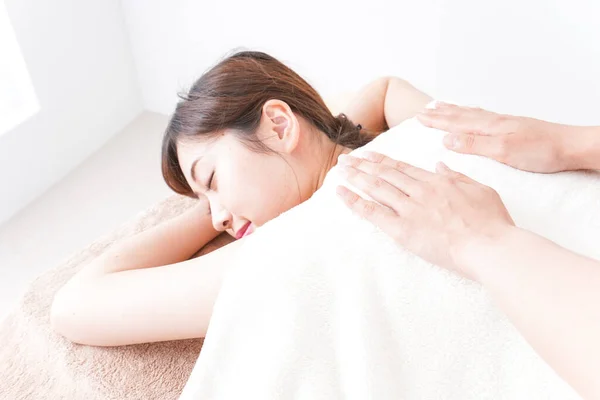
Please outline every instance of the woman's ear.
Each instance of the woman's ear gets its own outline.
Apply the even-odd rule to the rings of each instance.
[[[270,99],[263,105],[262,109],[261,124],[265,126],[260,130],[272,149],[276,151],[289,154],[295,150],[298,144],[300,133],[300,127],[299,122],[287,103],[276,99]]]

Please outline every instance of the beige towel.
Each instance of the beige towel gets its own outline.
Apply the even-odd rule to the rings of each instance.
[[[54,295],[60,287],[84,265],[121,239],[138,233],[178,215],[193,205],[194,200],[178,195],[173,195],[142,212],[110,234],[99,239],[86,248],[70,257],[58,266],[50,269],[38,277],[32,282],[14,310],[10,313],[0,326],[0,399],[14,400],[27,399],[103,399],[178,399],[202,347],[203,339],[185,340],[114,347],[94,347],[74,344],[52,331],[49,322],[49,312]],[[194,257],[211,251],[230,241],[222,235],[202,249]]]

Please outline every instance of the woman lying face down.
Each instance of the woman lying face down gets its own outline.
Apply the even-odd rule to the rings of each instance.
[[[311,197],[322,184],[328,171],[336,164],[339,155],[366,144],[376,135],[417,114],[432,99],[401,79],[392,77],[378,78],[364,87],[344,109],[346,113],[334,116],[318,93],[296,73],[273,57],[261,52],[240,52],[226,58],[202,75],[177,105],[165,132],[162,147],[162,174],[168,186],[178,193],[198,200],[197,204],[179,215],[141,232],[113,246],[80,270],[56,295],[52,305],[51,318],[54,330],[75,343],[101,346],[113,346],[202,337],[206,334],[214,305],[227,266],[231,264],[242,241],[236,241],[214,252],[214,246],[221,247],[227,237],[221,235],[216,243],[211,241],[224,231],[237,238],[250,234],[258,227]]]
[[[162,172],[168,185],[177,193],[198,198],[205,195],[209,201],[214,230],[225,231],[240,239],[273,218],[306,200],[320,187],[327,173],[335,164],[339,155],[366,144],[371,138],[343,114],[333,116],[318,93],[302,78],[275,58],[261,52],[242,52],[225,59],[202,76],[178,104],[164,136]]]

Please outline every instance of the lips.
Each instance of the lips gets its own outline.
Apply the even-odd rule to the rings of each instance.
[[[247,222],[241,229],[236,232],[236,239],[239,239],[245,236],[246,232],[251,224],[251,222]]]

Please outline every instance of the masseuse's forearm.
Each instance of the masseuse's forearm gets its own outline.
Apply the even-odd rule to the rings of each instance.
[[[572,132],[565,142],[567,157],[573,169],[600,169],[600,127],[573,127]]]
[[[510,228],[499,240],[477,244],[463,252],[462,263],[472,271],[501,309],[543,359],[566,381],[586,399],[600,399],[600,262],[571,252],[546,239],[519,228]]]

